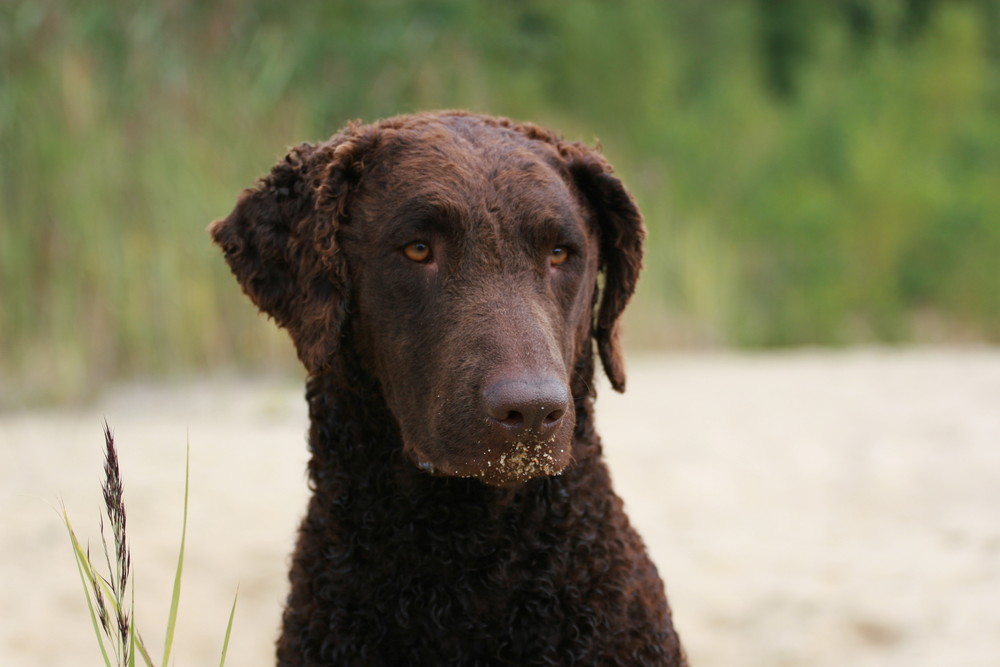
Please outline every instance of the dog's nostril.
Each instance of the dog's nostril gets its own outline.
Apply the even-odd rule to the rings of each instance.
[[[525,423],[524,415],[520,412],[511,409],[504,418],[497,420],[506,426],[513,428],[519,428]]]
[[[542,422],[543,427],[550,427],[556,425],[566,412],[563,410],[556,410],[547,415]]]

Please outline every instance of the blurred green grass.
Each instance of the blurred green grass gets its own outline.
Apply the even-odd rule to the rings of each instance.
[[[0,404],[79,398],[110,379],[145,374],[174,374],[243,364],[287,369],[294,362],[290,344],[242,296],[204,231],[207,223],[228,213],[237,195],[296,142],[323,139],[352,118],[372,119],[425,108],[461,107],[538,122],[602,147],[641,203],[649,228],[647,271],[627,324],[634,345],[767,346],[917,341],[1000,340],[1000,8],[994,2],[721,0],[712,4],[625,0],[478,2],[451,0],[300,1],[122,3],[104,0],[80,3],[41,0],[0,5]]]

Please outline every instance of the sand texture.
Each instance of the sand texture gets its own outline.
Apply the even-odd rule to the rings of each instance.
[[[626,395],[601,387],[597,421],[616,486],[665,579],[679,630],[694,667],[1000,666],[1000,348],[928,349],[631,356]],[[181,528],[185,443],[191,446],[190,510],[184,583],[173,664],[215,665],[236,586],[240,594],[228,665],[270,665],[286,587],[285,572],[298,521],[305,509],[306,413],[300,383],[286,378],[221,377],[166,384],[124,384],[83,407],[0,413],[0,566],[0,665],[93,666],[101,663],[59,510],[63,502],[80,537],[97,549],[103,446],[101,423],[105,416],[115,431],[123,470],[139,625],[158,663]]]

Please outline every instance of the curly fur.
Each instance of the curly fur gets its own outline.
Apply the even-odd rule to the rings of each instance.
[[[231,216],[212,224],[212,234],[248,296],[290,333],[309,375],[311,499],[294,554],[277,658],[283,665],[686,665],[657,572],[613,491],[592,420],[593,339],[613,387],[622,391],[625,380],[617,339],[617,322],[633,290],[641,263],[642,222],[633,201],[599,153],[535,126],[457,112],[398,117],[372,125],[353,124],[323,144],[296,147],[253,189],[245,191]],[[551,416],[545,437],[486,418],[481,389],[513,378],[531,386],[565,384],[573,400]],[[383,247],[394,226],[425,225],[424,200],[434,203],[433,216],[452,218],[439,265],[414,266]],[[547,469],[497,473],[488,446],[508,452],[530,436],[536,448],[564,446],[571,452]],[[555,270],[538,261],[524,235],[556,234],[555,219],[574,242],[574,263]],[[467,352],[468,358],[445,361],[455,348]],[[604,273],[604,289],[597,291],[597,271]]]

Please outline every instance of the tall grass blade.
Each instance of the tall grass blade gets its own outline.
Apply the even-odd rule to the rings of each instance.
[[[136,644],[139,653],[147,667],[154,667],[154,665],[140,633],[136,630],[137,641]]]
[[[238,586],[230,614],[225,634],[220,663],[220,667],[224,667],[226,659],[235,613],[239,592]]]
[[[133,622],[129,629],[128,654],[128,667],[135,667],[136,648],[135,626]],[[133,600],[133,611],[134,609],[134,598]]]
[[[190,442],[188,441],[186,453],[185,478],[185,486],[183,510],[182,533],[177,565],[169,614],[164,649],[164,656],[160,664],[164,667],[168,667],[174,634],[181,590],[181,585],[186,539],[186,530],[188,514],[189,481],[190,473],[189,467],[190,459]]]
[[[130,661],[129,663],[130,667],[134,667],[137,653],[141,656],[146,667],[154,667],[145,647],[141,635],[138,630],[134,621],[135,599],[135,585],[133,581],[131,592],[130,616],[134,619],[130,629]]]
[[[93,585],[93,581],[88,581],[88,577],[84,573],[84,567],[90,572],[92,568],[84,550],[78,542],[65,509],[63,509],[63,517],[71,542],[78,571],[84,591],[94,631],[106,666],[111,667],[112,664],[103,641],[101,629],[90,593],[90,585]]]

